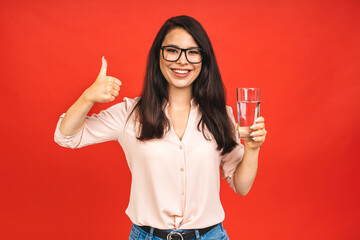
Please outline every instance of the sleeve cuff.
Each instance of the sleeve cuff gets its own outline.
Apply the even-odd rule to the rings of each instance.
[[[56,128],[54,136],[54,141],[61,146],[64,147],[73,149],[78,147],[81,141],[82,134],[83,132],[83,127],[81,130],[74,134],[69,136],[66,136],[61,133],[59,129],[60,124],[65,115],[65,113],[63,113],[60,117],[58,122]]]

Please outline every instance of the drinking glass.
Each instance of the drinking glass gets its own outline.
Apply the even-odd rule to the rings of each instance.
[[[260,96],[261,88],[237,88],[237,109],[238,117],[239,131],[243,138],[251,137],[250,136],[251,131],[250,127],[254,124],[255,119],[259,117],[260,111]]]

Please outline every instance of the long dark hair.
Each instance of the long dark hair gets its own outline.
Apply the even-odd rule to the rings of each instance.
[[[234,127],[228,114],[226,108],[226,99],[225,92],[220,73],[212,46],[210,40],[205,31],[199,22],[190,16],[182,16],[172,17],[165,22],[157,34],[148,55],[144,85],[141,97],[133,109],[136,113],[136,117],[140,125],[137,138],[141,141],[158,138],[162,138],[169,129],[170,124],[164,112],[165,103],[169,100],[168,89],[168,83],[161,72],[159,64],[160,50],[161,45],[165,37],[169,31],[175,28],[181,28],[187,31],[194,39],[198,46],[204,50],[201,73],[193,83],[192,92],[195,103],[199,105],[199,109],[202,115],[198,125],[198,130],[203,132],[204,137],[209,140],[209,137],[204,133],[205,126],[213,136],[218,145],[217,149],[222,150],[221,154],[223,155],[231,151],[237,144],[235,140]]]

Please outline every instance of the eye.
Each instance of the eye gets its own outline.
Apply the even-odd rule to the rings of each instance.
[[[192,55],[196,55],[200,54],[200,51],[197,49],[190,49],[192,50],[188,50],[188,54]]]
[[[171,53],[178,53],[178,49],[170,47],[167,47],[165,48],[166,52]]]

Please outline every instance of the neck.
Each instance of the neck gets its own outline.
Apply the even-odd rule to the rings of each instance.
[[[192,90],[191,86],[186,88],[181,89],[175,88],[169,88],[169,105],[172,109],[177,110],[181,110],[186,109],[190,107],[190,102],[192,98]]]

